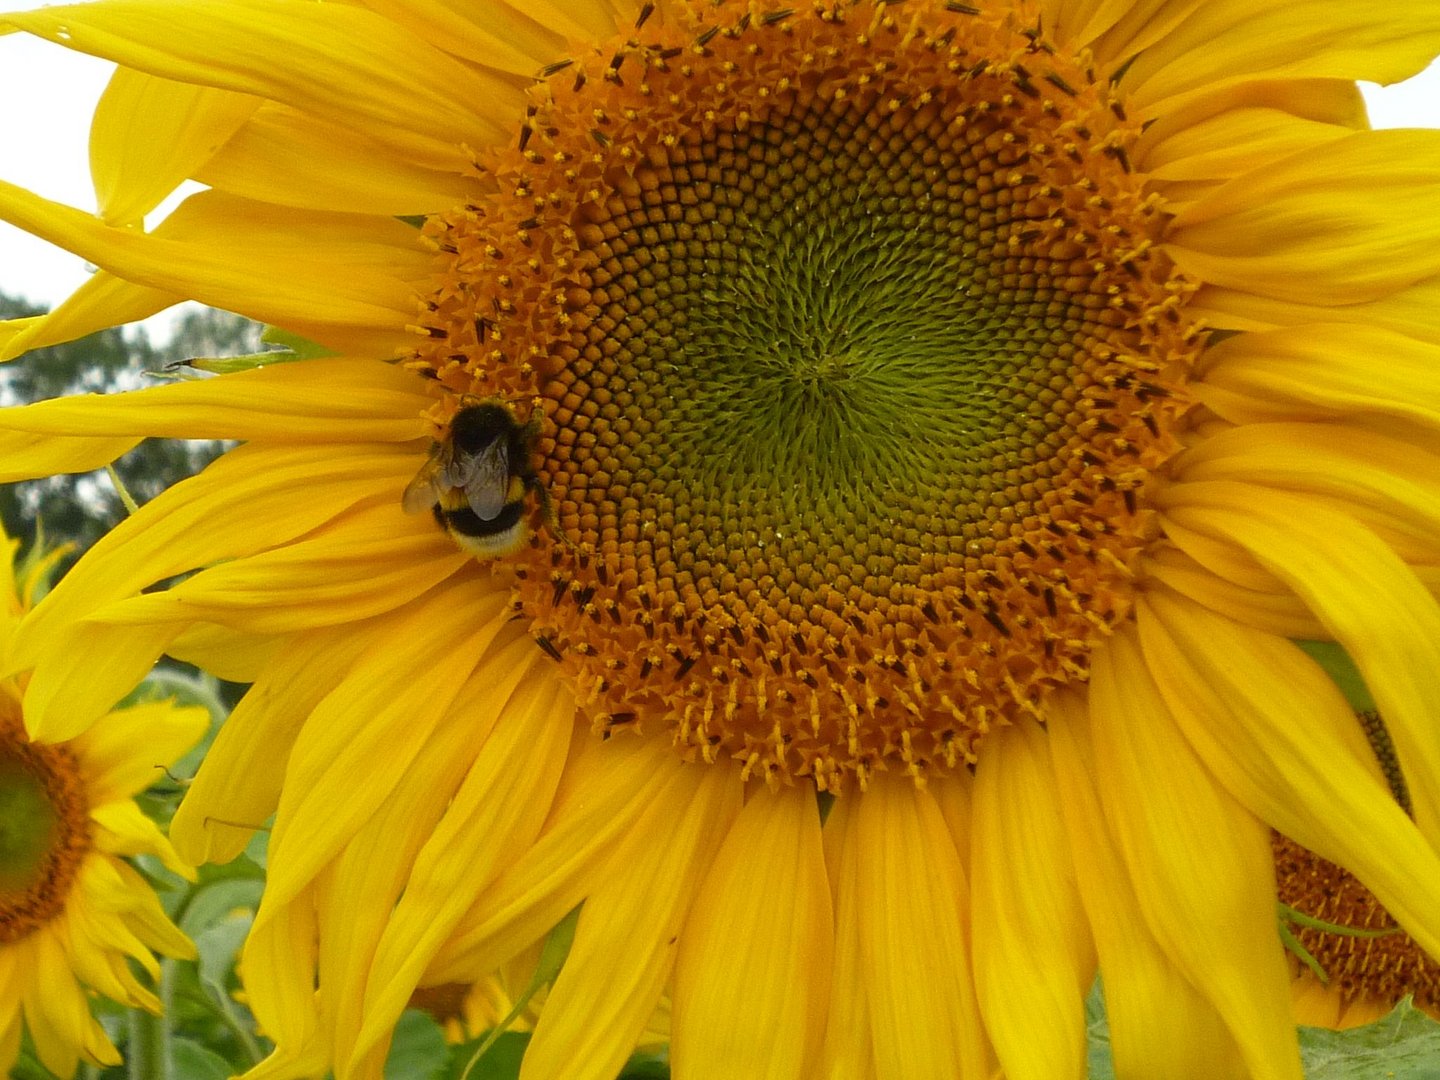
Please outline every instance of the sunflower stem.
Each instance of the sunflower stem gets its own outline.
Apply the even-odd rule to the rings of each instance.
[[[154,1015],[139,1008],[130,1010],[128,1019],[129,1035],[126,1058],[130,1080],[173,1080],[169,1018],[174,979],[174,962],[168,959],[161,962],[161,974],[158,990],[161,1006],[160,1014]]]

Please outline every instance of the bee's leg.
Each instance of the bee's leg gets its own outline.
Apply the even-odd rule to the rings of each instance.
[[[549,531],[563,543],[573,551],[578,552],[578,547],[574,542],[560,527],[557,514],[550,496],[545,486],[537,481],[534,486],[538,496],[541,513],[542,522]]]

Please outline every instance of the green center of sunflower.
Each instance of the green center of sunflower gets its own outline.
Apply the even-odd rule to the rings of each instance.
[[[709,760],[729,755],[768,775],[806,775],[827,790],[886,767],[921,775],[965,763],[990,725],[1034,714],[1049,689],[1085,675],[1090,646],[1129,610],[1128,564],[1150,534],[1142,497],[1148,473],[1171,452],[1172,392],[1195,348],[1179,312],[1188,290],[1153,247],[1160,215],[1126,165],[1133,130],[1107,88],[1048,48],[1041,34],[953,3],[907,5],[905,22],[867,5],[759,14],[746,3],[719,3],[701,25],[651,22],[542,78],[516,142],[485,163],[500,192],[431,224],[446,276],[426,307],[427,342],[414,360],[450,390],[433,414],[441,433],[467,396],[507,398],[544,416],[534,469],[554,512],[513,562],[517,601],[601,728],[667,729],[683,752]]]
[[[55,916],[64,907],[80,858],[89,846],[88,813],[75,763],[65,749],[29,743],[18,718],[0,716],[0,945],[20,939]]]

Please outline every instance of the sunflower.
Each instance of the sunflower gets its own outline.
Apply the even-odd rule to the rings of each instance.
[[[0,1070],[9,1076],[20,1049],[23,1022],[41,1062],[57,1076],[72,1076],[80,1059],[98,1066],[120,1064],[121,1058],[90,1010],[90,993],[97,993],[130,1007],[159,1011],[159,1001],[130,968],[133,959],[155,980],[160,974],[152,949],[170,956],[194,957],[194,946],[166,917],[151,886],[124,858],[146,853],[182,876],[195,876],[152,821],[140,812],[132,797],[155,779],[158,766],[174,761],[198,741],[208,725],[208,712],[161,702],[136,705],[107,714],[71,740],[36,740],[27,732],[22,707],[26,678],[0,678],[0,913]],[[17,542],[0,533],[0,659],[7,656],[17,626],[60,552],[15,565]]]
[[[949,0],[781,2],[110,0],[7,16],[4,24],[119,63],[92,130],[97,215],[0,187],[0,214],[101,267],[66,305],[4,331],[6,356],[194,298],[276,325],[317,345],[232,376],[8,410],[0,423],[9,477],[97,467],[148,436],[236,439],[244,444],[152,501],[96,545],[22,626],[16,660],[35,667],[26,704],[40,735],[83,731],[166,650],[253,685],[221,732],[172,828],[187,858],[226,860],[273,814],[266,893],[244,955],[249,1002],[278,1049],[251,1076],[378,1078],[392,1026],[417,988],[484,980],[582,904],[571,950],[534,1027],[524,1077],[612,1077],[667,992],[676,1077],[1079,1077],[1084,1069],[1084,997],[1099,966],[1120,1076],[1299,1076],[1287,964],[1277,931],[1271,827],[1355,874],[1426,952],[1440,952],[1440,604],[1439,133],[1369,130],[1355,81],[1407,78],[1440,52],[1440,9],[1321,0]],[[1337,640],[1354,658],[1386,716],[1415,811],[1398,809],[1345,698],[1293,639]],[[187,176],[207,185],[149,233],[141,220]]]

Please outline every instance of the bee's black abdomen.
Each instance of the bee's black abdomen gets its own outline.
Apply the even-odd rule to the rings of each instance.
[[[457,509],[446,509],[437,504],[434,510],[436,520],[445,528],[459,535],[471,537],[488,537],[514,530],[526,508],[523,500],[505,504],[495,518],[488,520],[481,519],[468,505]]]

